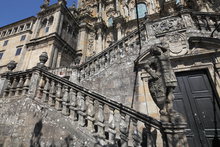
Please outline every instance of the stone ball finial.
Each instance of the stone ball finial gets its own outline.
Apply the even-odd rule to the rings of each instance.
[[[7,67],[9,71],[13,71],[16,67],[17,63],[16,62],[12,60],[13,61],[10,61],[7,65]]]

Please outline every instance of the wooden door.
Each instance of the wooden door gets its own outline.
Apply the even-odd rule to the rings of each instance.
[[[219,106],[217,101],[219,100],[215,95],[213,90],[209,79],[205,70],[200,70],[202,71],[184,72],[180,73],[176,73],[178,84],[175,90],[174,109],[175,109],[183,114],[187,120],[188,125],[186,130],[187,136],[188,141],[191,147],[212,147],[212,141],[216,133],[220,138],[220,113]]]

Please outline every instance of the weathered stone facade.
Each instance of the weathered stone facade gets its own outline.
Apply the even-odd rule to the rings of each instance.
[[[132,146],[136,147],[143,146],[198,147],[202,145],[210,147],[218,143],[220,131],[219,105],[220,83],[219,70],[220,16],[219,11],[220,3],[216,0],[200,0],[196,1],[174,0],[159,1],[155,0],[137,0],[140,30],[137,30],[135,0],[107,0],[90,1],[78,0],[78,8],[72,7],[66,8],[66,0],[58,0],[56,4],[50,5],[50,0],[45,0],[38,15],[0,28],[0,53],[4,53],[0,60],[0,115],[2,119],[0,123],[0,146],[114,146]],[[163,78],[171,77],[164,73],[171,73],[172,69],[178,77],[174,86],[165,85]],[[153,57],[149,49],[159,46],[167,50],[166,55]],[[166,98],[170,99],[162,102],[166,107],[166,116],[155,97],[161,94]],[[199,77],[206,76],[205,82],[187,73],[199,73]],[[158,82],[152,83],[152,72],[155,79],[164,74]],[[12,64],[7,64],[13,59],[17,64],[16,69],[12,68]],[[189,83],[180,75],[186,76],[195,83]],[[204,106],[199,109],[201,115],[193,108],[199,106]],[[198,124],[199,129],[192,128],[192,123]],[[23,48],[17,56],[17,48]],[[151,63],[147,69],[143,64]],[[161,65],[166,60],[169,65]],[[24,41],[20,38],[26,34]],[[184,84],[190,84],[183,89]],[[203,93],[209,91],[209,96]],[[204,99],[197,100],[205,95]],[[190,103],[185,104],[188,98]],[[192,122],[191,117],[197,120]],[[192,109],[189,105],[195,105]],[[207,88],[209,83],[211,88]],[[195,103],[191,103],[196,98]],[[183,95],[179,96],[182,91]]]

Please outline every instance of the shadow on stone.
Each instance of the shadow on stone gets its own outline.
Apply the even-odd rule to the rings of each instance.
[[[33,132],[32,131],[32,136],[30,142],[30,147],[40,147],[41,145],[40,144],[40,140],[42,135],[41,131],[43,126],[42,121],[42,119],[40,119],[35,125]]]

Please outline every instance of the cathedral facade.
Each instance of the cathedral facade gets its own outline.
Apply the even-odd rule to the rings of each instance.
[[[220,2],[216,0],[78,0],[78,7],[74,5],[67,8],[65,0],[60,0],[51,5],[49,0],[45,0],[38,15],[18,21],[0,28],[0,116],[5,119],[0,120],[0,146],[97,146],[136,146],[202,147],[218,146],[220,135],[220,51]],[[166,111],[166,116],[157,97],[163,96],[170,97],[171,101],[165,100],[163,104],[172,109]],[[165,82],[172,80],[176,83],[170,85]],[[159,52],[151,48],[158,48]]]

